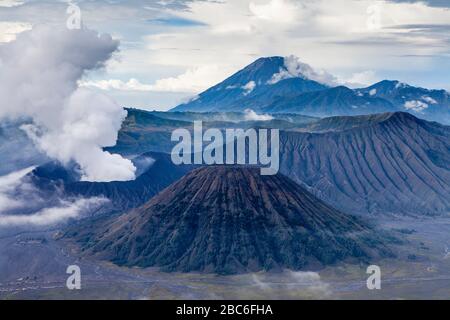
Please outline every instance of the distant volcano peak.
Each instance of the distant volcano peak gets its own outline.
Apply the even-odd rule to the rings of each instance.
[[[337,77],[323,70],[316,69],[292,55],[287,57],[276,56],[260,58],[217,85],[199,94],[198,99],[175,107],[173,111],[209,112],[214,111],[243,111],[248,108],[257,112],[272,113],[295,113],[310,116],[320,117],[339,116],[350,116],[400,111],[405,111],[427,120],[437,121],[446,124],[450,123],[450,94],[444,90],[435,90],[412,86],[397,80],[384,80],[365,88],[353,89],[341,86],[343,81]]]

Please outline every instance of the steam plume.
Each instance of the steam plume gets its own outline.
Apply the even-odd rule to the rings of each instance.
[[[33,124],[22,127],[29,136],[47,155],[64,163],[74,161],[78,163],[83,173],[82,180],[95,181],[122,181],[134,179],[136,170],[131,161],[118,155],[103,151],[103,147],[115,145],[119,130],[127,112],[107,96],[77,86],[78,82],[87,71],[102,68],[106,62],[118,48],[118,43],[108,35],[100,35],[96,32],[87,29],[73,30],[44,26],[38,26],[18,35],[17,39],[0,47],[1,72],[0,77],[0,118],[30,118]]]

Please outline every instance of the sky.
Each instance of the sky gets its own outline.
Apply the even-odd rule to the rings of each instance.
[[[119,49],[104,66],[87,72],[80,81],[81,85],[106,93],[122,106],[141,108],[151,110],[167,110],[194,97],[203,90],[219,82],[260,57],[294,55],[317,70],[325,70],[344,82],[368,85],[383,79],[399,80],[417,86],[450,90],[450,0],[415,1],[411,0],[170,0],[145,1],[97,0],[62,1],[28,0],[0,0],[0,48],[16,38],[18,34],[41,25],[66,25],[73,16],[73,5],[79,8],[83,27],[110,34],[114,40],[119,40]]]

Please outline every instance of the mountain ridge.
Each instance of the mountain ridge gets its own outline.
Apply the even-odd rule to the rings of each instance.
[[[279,81],[275,83],[270,83],[274,75],[279,73],[284,67],[284,58],[276,56],[274,57],[260,58],[241,70],[237,72],[220,83],[203,92],[192,101],[175,107],[170,111],[243,111],[248,108],[256,108],[260,100],[271,101],[280,95],[289,96],[289,92],[307,92],[326,89],[327,86],[316,81],[310,80],[306,78],[293,77]],[[265,89],[271,87],[270,92]],[[242,109],[243,104],[247,107]],[[251,87],[245,87],[251,84]]]
[[[365,88],[353,89],[337,85],[331,86],[321,81],[310,80],[307,75],[298,72],[293,74],[287,58],[277,57],[258,58],[259,59],[215,86],[201,93],[192,101],[175,107],[170,111],[192,111],[201,112],[224,111],[243,111],[247,109],[252,109],[257,112],[282,113],[296,113],[308,116],[317,116],[321,117],[371,114],[385,112],[405,111],[424,119],[443,123],[450,124],[450,94],[445,90],[433,90],[411,86],[396,80],[384,80]]]
[[[388,114],[360,117],[372,119],[373,122],[360,124],[354,117],[345,119],[348,123],[325,123],[322,128],[316,128],[317,133],[311,132],[285,132],[280,135],[280,171],[299,183],[308,186],[313,193],[337,208],[346,212],[402,214],[413,215],[433,215],[450,213],[450,127],[441,124],[420,119],[408,113],[386,113]]]

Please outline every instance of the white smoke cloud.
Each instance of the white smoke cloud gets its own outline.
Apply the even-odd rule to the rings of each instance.
[[[293,78],[304,78],[308,79],[313,80],[326,85],[333,86],[338,85],[339,81],[336,77],[323,70],[315,70],[309,65],[300,61],[298,57],[292,55],[284,58],[284,68],[280,69],[279,73],[274,74],[271,80],[267,83],[271,84],[275,84],[283,80]]]
[[[132,162],[117,155],[106,152],[101,148],[115,145],[121,125],[126,116],[126,111],[107,96],[93,92],[85,88],[79,88],[77,83],[87,71],[101,68],[118,48],[118,43],[108,35],[102,35],[87,29],[73,30],[44,26],[39,26],[19,34],[16,39],[0,47],[1,70],[0,77],[0,118],[32,118],[33,124],[22,127],[36,144],[40,148],[49,156],[65,163],[76,160],[83,173],[82,179],[89,181],[122,181],[134,179],[136,170]]]
[[[338,77],[340,83],[347,86],[351,88],[360,88],[377,82],[380,81],[375,72],[371,70],[366,71],[358,72],[353,74],[348,78]]]
[[[267,114],[263,114],[259,115],[254,111],[250,109],[246,109],[245,112],[245,120],[248,121],[269,121],[274,119],[273,116]]]
[[[323,70],[315,69],[309,65],[300,61],[299,57],[292,55],[284,58],[284,67],[280,68],[279,72],[274,74],[267,84],[275,84],[283,80],[294,78],[300,78],[312,80],[331,87],[339,86],[343,85],[351,88],[355,88],[367,85],[376,82],[378,79],[373,71],[365,71],[353,74],[348,78],[338,77]]]

